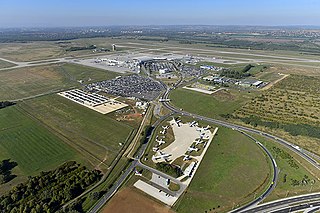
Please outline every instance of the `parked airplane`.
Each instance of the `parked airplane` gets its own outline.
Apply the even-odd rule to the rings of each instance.
[[[200,150],[199,149],[194,147],[190,147],[189,146],[188,151],[190,154],[191,152],[196,151],[196,152]]]
[[[197,145],[202,143],[205,142],[201,140],[202,138],[195,140],[196,145],[195,143],[196,147]]]
[[[156,139],[156,143],[157,142],[159,146],[165,143],[167,143],[162,139],[160,140]]]
[[[180,124],[181,120],[177,120],[176,123],[179,128],[180,126]]]
[[[206,127],[197,128],[197,131],[201,131],[199,132],[205,131],[210,129],[211,127],[209,125]]]
[[[189,123],[190,128],[191,127],[198,126],[198,122],[194,121],[193,121]]]
[[[208,126],[202,129],[204,130],[208,130],[212,127],[208,125],[206,125]]]
[[[166,134],[166,130],[162,130],[161,132],[160,130],[160,134]]]
[[[172,154],[168,154],[161,151],[158,151],[159,154],[161,154],[157,156],[153,155],[152,158],[154,160],[164,159],[166,162],[168,159],[171,155]]]
[[[204,130],[202,129],[204,128],[200,127],[196,129],[197,131],[202,132]]]
[[[183,161],[187,161],[191,159],[192,158],[188,155],[184,155]]]
[[[170,126],[162,126],[163,130],[167,130],[169,127]]]
[[[160,149],[158,147],[154,147],[151,149],[155,152],[156,152]]]

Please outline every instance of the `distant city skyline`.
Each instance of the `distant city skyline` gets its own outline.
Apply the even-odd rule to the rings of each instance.
[[[294,25],[309,25],[320,26],[320,0],[271,0],[267,1],[249,0],[220,0],[216,1],[204,0],[163,0],[159,1],[135,0],[123,0],[113,1],[93,0],[89,1],[83,0],[60,0],[50,1],[30,0],[26,1],[18,0],[1,0],[0,27],[59,27],[82,26],[134,25],[261,25],[275,26]]]

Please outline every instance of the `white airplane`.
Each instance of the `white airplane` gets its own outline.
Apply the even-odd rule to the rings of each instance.
[[[151,149],[155,152],[156,152],[160,149],[158,147],[154,147]]]
[[[195,121],[193,121],[189,123],[190,128],[191,127],[196,126],[199,124]]]
[[[200,139],[202,138],[195,140],[196,145],[195,143],[196,147],[197,145],[202,143],[205,142]]]
[[[197,131],[202,132],[204,130],[202,129],[204,128],[200,127],[196,129]]]
[[[165,143],[167,143],[162,139],[160,140],[156,139],[156,143],[157,142],[159,146]]]
[[[163,130],[167,130],[169,127],[170,126],[162,126]]]
[[[205,148],[207,144],[207,142],[205,142],[203,146],[203,148]]]
[[[204,130],[208,130],[212,127],[208,125],[206,125],[208,126],[202,129]]]
[[[188,155],[184,155],[183,161],[187,161],[191,159],[192,158]]]
[[[209,125],[206,127],[197,128],[197,131],[201,131],[199,132],[205,131],[210,129],[211,127]]]
[[[176,120],[176,123],[179,128],[180,126],[180,124],[181,120]]]
[[[191,152],[196,151],[196,152],[200,150],[199,149],[194,147],[190,147],[189,146],[188,151],[190,154]]]
[[[160,134],[165,134],[166,132],[166,130],[162,130],[161,132],[160,130]]]
[[[164,152],[159,151],[157,152],[161,154],[157,156],[153,155],[152,158],[154,160],[163,159],[167,161],[168,159],[171,155],[171,154],[164,153]]]

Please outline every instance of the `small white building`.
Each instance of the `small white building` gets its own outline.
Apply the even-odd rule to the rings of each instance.
[[[145,110],[148,106],[148,102],[138,101],[137,103],[136,101],[136,106],[137,108]]]
[[[216,78],[213,76],[206,76],[208,77],[204,77],[203,80],[210,81],[212,81]]]
[[[159,74],[165,74],[170,72],[170,70],[166,68],[162,69],[159,69]]]
[[[207,65],[203,65],[199,67],[202,69],[211,70],[215,69],[213,68],[215,67]]]

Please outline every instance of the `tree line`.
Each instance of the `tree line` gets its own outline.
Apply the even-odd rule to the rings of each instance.
[[[8,212],[12,213],[21,212],[31,213],[50,212],[57,212],[66,203],[82,193],[92,185],[98,181],[99,181],[102,175],[98,170],[90,170],[74,161],[70,161],[65,163],[54,170],[46,172],[41,172],[39,176],[29,177],[27,181],[14,187],[7,193],[0,198],[0,212]]]
[[[16,103],[7,101],[3,101],[1,102],[0,103],[0,109],[10,106],[14,105]]]
[[[251,73],[247,72],[253,67],[254,67],[253,65],[249,64],[244,67],[244,68],[239,71],[230,69],[224,69],[222,70],[220,75],[226,77],[230,78],[239,79],[245,78],[251,76]]]
[[[17,163],[13,161],[9,160],[11,159],[5,159],[7,160],[2,160],[0,163],[0,184],[3,184],[8,182],[14,178],[17,176],[15,175],[13,175],[11,171],[12,171],[13,168],[17,166]]]
[[[249,124],[254,127],[261,126],[267,127],[273,129],[282,129],[287,132],[293,136],[298,136],[298,135],[311,137],[318,138],[320,139],[320,128],[315,126],[310,126],[312,125],[302,123],[298,124],[288,123],[281,123],[274,121],[267,121],[263,120],[256,116],[250,115],[252,116],[246,117],[240,117],[228,114],[226,115],[220,115],[225,118],[239,119],[244,122],[244,123]]]

